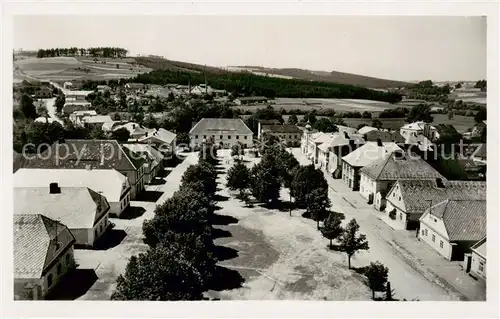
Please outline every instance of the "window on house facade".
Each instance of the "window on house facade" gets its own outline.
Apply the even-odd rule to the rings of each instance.
[[[220,135],[220,139],[222,140],[223,139],[223,135]]]
[[[53,278],[52,274],[49,274],[47,280],[48,287],[51,287],[53,282]]]
[[[443,248],[443,242],[441,239],[440,244],[440,248]]]
[[[57,268],[57,274],[58,276],[61,275],[62,271],[62,267],[61,263],[58,263]]]
[[[400,220],[402,220],[402,213],[399,213]]]
[[[195,135],[195,138],[198,139],[198,135]]]
[[[236,135],[236,139],[239,139],[239,137],[240,136]]]
[[[203,138],[206,139],[206,135],[203,135]]]
[[[435,242],[435,235],[433,233],[432,237],[432,241]]]
[[[479,261],[478,269],[480,272],[484,272],[484,261]]]
[[[231,139],[231,135],[228,135],[228,139]]]
[[[244,136],[245,141],[247,138],[247,136]]]
[[[98,234],[98,229],[95,229],[95,238],[97,238]]]
[[[401,196],[399,196],[399,201],[401,201]]]

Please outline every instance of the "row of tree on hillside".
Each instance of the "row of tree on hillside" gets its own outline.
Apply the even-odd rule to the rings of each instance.
[[[68,56],[88,56],[106,58],[122,58],[127,56],[128,50],[123,48],[115,47],[102,47],[82,48],[73,47],[69,48],[61,48],[39,49],[36,56],[39,58],[51,57]]]

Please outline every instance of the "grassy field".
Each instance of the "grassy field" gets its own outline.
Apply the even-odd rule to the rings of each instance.
[[[14,61],[14,80],[24,79],[26,76],[40,79],[56,81],[77,80],[106,80],[120,78],[130,78],[142,73],[149,72],[149,68],[143,67],[135,64],[135,60],[131,58],[117,59],[100,58],[96,61],[89,57],[56,57],[52,58],[31,58],[21,59]]]

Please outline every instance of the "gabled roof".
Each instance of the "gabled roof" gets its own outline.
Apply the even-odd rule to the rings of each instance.
[[[365,126],[361,128],[358,131],[359,134],[363,135],[371,131],[378,130],[377,128],[369,126]]]
[[[411,135],[406,138],[404,143],[408,145],[416,145],[421,151],[425,151],[432,150],[433,143],[426,137],[424,135],[420,134],[416,136]]]
[[[372,178],[376,180],[409,180],[407,179],[420,180],[430,179],[434,180],[438,178],[444,179],[444,177],[431,166],[421,158],[414,155],[410,155],[405,152],[400,152],[396,151],[361,168],[360,172],[364,173]]]
[[[49,266],[51,262],[61,257],[61,253],[65,251],[70,246],[76,241],[73,236],[66,226],[58,222],[40,214],[20,214],[13,217],[14,277],[16,279],[40,279]]]
[[[382,158],[391,153],[395,151],[401,151],[401,148],[392,142],[386,142],[382,143],[382,146],[378,146],[377,142],[367,142],[367,143],[348,154],[342,158],[345,162],[351,166],[356,167],[362,167],[367,165]]]
[[[124,146],[136,153],[139,154],[147,154],[148,157],[153,161],[155,165],[159,164],[163,159],[163,157],[162,153],[152,147],[151,145],[145,144],[133,143],[135,144],[124,144]]]
[[[385,131],[379,130],[372,130],[368,132],[363,134],[365,136],[365,140],[368,141],[374,142],[380,139],[383,142],[387,142],[404,143],[405,141],[404,137],[398,132]]]
[[[485,237],[479,241],[471,247],[471,250],[475,252],[479,255],[485,258],[487,257],[487,250],[486,241],[486,237]]]
[[[13,177],[13,181],[14,187],[45,187],[54,181],[61,187],[87,187],[97,192],[101,192],[109,202],[119,202],[123,192],[130,188],[130,184],[128,178],[114,169],[97,169],[93,170],[79,169],[23,169],[18,170]]]
[[[253,133],[240,118],[203,118],[190,130],[189,134],[210,134],[214,135],[227,134],[237,134],[244,135],[253,134]]]
[[[146,142],[156,140],[160,141],[161,143],[170,144],[175,140],[176,136],[176,134],[165,129],[161,128],[159,128],[159,129],[148,132],[146,135],[139,139],[139,141],[144,142]]]
[[[356,145],[360,145],[364,144],[363,138],[357,134],[350,134],[343,132],[337,132],[327,138],[326,141],[319,145],[318,148],[324,152],[328,152],[335,147],[350,145],[351,142]]]
[[[288,124],[282,124],[278,125],[262,125],[262,131],[263,133],[267,132],[276,133],[287,133],[296,134],[300,134],[303,132],[296,125]]]
[[[102,123],[113,121],[109,115],[93,115],[95,116],[89,115],[91,116],[85,116],[82,118],[82,122],[89,123],[89,124]]]
[[[395,189],[399,189],[407,213],[416,213],[423,212],[431,205],[449,199],[455,199],[486,200],[486,182],[478,181],[448,181],[442,180],[442,185],[439,187],[436,180],[400,180],[394,184],[389,193],[393,192]],[[390,202],[392,197],[388,194],[387,198]]]
[[[86,187],[60,187],[60,193],[52,194],[49,191],[49,187],[14,187],[14,214],[41,214],[55,220],[59,221],[71,229],[92,228],[99,217],[101,213],[109,209],[109,204],[105,197]]]
[[[486,200],[450,200],[448,199],[431,207],[427,212],[443,221],[445,227],[450,241],[476,241],[480,240],[486,236]]]
[[[423,130],[424,128],[426,123],[423,121],[419,121],[415,122],[403,125],[402,128],[402,129],[413,130]],[[431,128],[434,128],[435,130],[435,127],[429,124]]]
[[[26,160],[22,162],[24,168],[50,168],[83,169],[88,167],[94,169],[115,169],[119,171],[131,171],[139,169],[142,164],[140,161],[131,161],[127,155],[130,152],[125,152],[121,145],[115,140],[76,140],[66,140],[61,143],[55,143],[49,148],[38,156],[30,160]],[[135,156],[140,159],[139,155]]]
[[[334,125],[338,128],[338,132],[341,133],[345,132],[349,134],[353,134],[357,133],[357,129],[356,128],[340,125]]]

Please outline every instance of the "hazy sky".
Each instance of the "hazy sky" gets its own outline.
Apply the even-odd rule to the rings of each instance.
[[[476,80],[486,78],[486,18],[474,17],[436,17],[288,16],[50,16],[19,16],[14,19],[14,48],[33,49],[59,47],[119,46],[128,49],[131,54],[158,54],[170,59],[216,66],[243,65],[255,65],[271,67],[291,67],[327,71],[339,71],[398,80]]]

